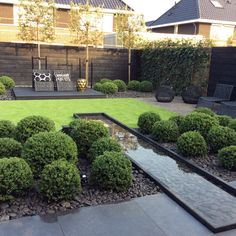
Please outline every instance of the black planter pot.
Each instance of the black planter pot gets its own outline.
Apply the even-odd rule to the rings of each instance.
[[[201,89],[198,87],[193,85],[189,85],[191,86],[187,87],[185,91],[183,91],[182,96],[183,101],[188,104],[197,104],[198,102],[199,97],[201,97],[202,93]]]
[[[173,90],[170,86],[161,86],[156,90],[156,94],[155,96],[157,101],[160,102],[165,102],[167,103],[173,101],[175,94]]]

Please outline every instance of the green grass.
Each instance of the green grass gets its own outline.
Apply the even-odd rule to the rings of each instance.
[[[12,121],[16,123],[24,117],[32,115],[40,115],[45,116],[55,121],[55,123],[58,130],[63,124],[65,125],[69,123],[73,118],[73,113],[103,112],[106,113],[122,122],[131,127],[137,127],[137,122],[138,116],[142,113],[146,111],[153,111],[159,113],[162,119],[167,119],[174,114],[167,110],[159,107],[153,106],[135,99],[85,99],[81,100],[41,100],[19,101],[0,101],[0,120],[6,119]]]

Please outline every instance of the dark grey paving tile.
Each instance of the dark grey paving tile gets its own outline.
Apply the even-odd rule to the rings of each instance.
[[[65,235],[66,236],[132,236],[166,236],[153,222],[143,211],[139,206],[139,205],[132,201],[128,202],[114,205],[108,205],[93,207],[86,208],[82,208],[79,212],[72,214],[58,217],[58,221],[60,224]]]
[[[64,236],[59,224],[56,222],[46,222],[43,220],[38,216],[33,216],[35,217],[25,217],[20,219],[8,221],[6,222],[0,223],[0,235],[3,236]]]

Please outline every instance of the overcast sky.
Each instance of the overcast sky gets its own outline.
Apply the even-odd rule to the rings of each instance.
[[[180,0],[122,0],[125,2],[129,5],[136,11],[144,14],[145,18],[145,20],[149,21],[150,20],[154,20],[156,19],[175,4],[175,2],[177,2]]]

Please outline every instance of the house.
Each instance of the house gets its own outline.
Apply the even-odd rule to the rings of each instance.
[[[0,41],[9,42],[14,42],[19,41],[17,36],[18,28],[17,30],[18,22],[18,10],[19,0],[0,0]],[[69,29],[70,15],[69,17],[70,4],[71,0],[55,0],[55,5],[57,10],[56,15],[56,38],[55,43],[66,44],[70,43],[69,36],[70,34]],[[115,23],[114,14],[120,9],[124,9],[133,10],[121,0],[93,0],[89,3],[96,7],[103,7],[103,22],[102,24],[104,33],[110,33],[114,31]],[[73,0],[74,3],[81,4],[85,4],[87,0]]]
[[[204,37],[212,40],[218,42],[225,42],[229,40],[236,32],[236,0],[181,0],[156,20],[152,22],[147,25],[148,29],[153,32],[173,34],[203,35]]]

